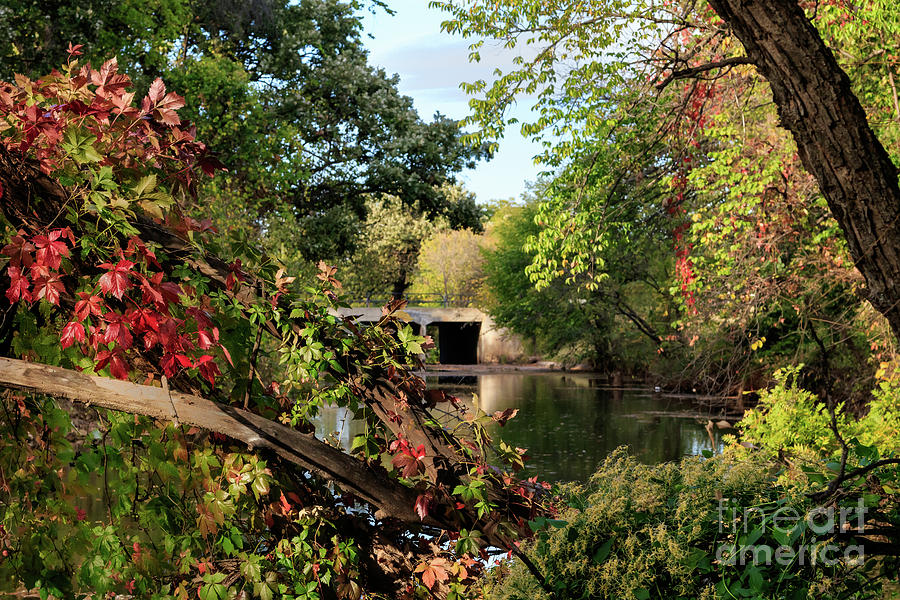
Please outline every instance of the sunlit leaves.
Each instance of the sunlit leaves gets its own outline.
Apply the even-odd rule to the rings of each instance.
[[[56,270],[60,268],[62,257],[69,257],[69,249],[65,241],[59,239],[66,232],[58,229],[50,232],[48,236],[42,235],[37,235],[32,240],[33,245],[37,248],[36,261],[40,264],[45,265],[51,269]],[[70,231],[66,234],[71,237],[72,235]]]
[[[446,569],[447,563],[446,559],[440,558],[436,558],[427,563],[423,563],[416,567],[415,573],[420,573],[424,584],[431,590],[437,582],[442,582],[447,581],[449,577]]]
[[[104,313],[105,303],[101,297],[87,292],[78,292],[79,299],[75,304],[74,313],[77,319],[82,321],[89,316],[100,316]]]
[[[63,283],[57,274],[49,274],[49,275],[36,278],[34,281],[34,287],[33,296],[35,300],[45,299],[51,304],[55,305],[59,304],[61,295],[65,290]]]
[[[399,439],[392,443],[391,450],[397,452],[391,460],[392,464],[400,471],[402,476],[408,478],[412,477],[424,471],[425,467],[423,460],[425,457],[425,449],[424,444],[412,449],[406,439]]]
[[[20,267],[10,266],[7,269],[7,274],[10,279],[10,285],[5,293],[6,297],[11,304],[23,300],[30,303],[32,297],[30,291],[30,285],[27,278],[23,276]]]
[[[130,280],[130,272],[134,265],[131,261],[123,260],[118,261],[115,265],[108,263],[104,263],[98,266],[108,271],[100,277],[99,283],[102,293],[113,295],[116,299],[121,299],[125,292],[131,288],[132,284]]]
[[[166,93],[165,85],[161,78],[156,78],[151,85],[149,91],[148,95],[142,103],[142,110],[149,113],[152,112],[155,118],[169,125],[179,125],[181,121],[176,112],[177,110],[185,105],[184,98],[173,92]]]
[[[63,329],[60,335],[60,342],[63,349],[67,348],[76,342],[84,342],[86,338],[84,327],[81,323],[74,321],[68,323]]]

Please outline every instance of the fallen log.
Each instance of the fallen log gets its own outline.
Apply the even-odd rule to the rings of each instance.
[[[155,387],[91,375],[57,367],[0,357],[0,386],[84,403],[90,405],[197,427],[224,435],[257,451],[272,452],[284,460],[322,476],[376,508],[378,518],[394,518],[407,523],[422,523],[414,508],[417,493],[391,478],[383,468],[371,465],[319,440],[312,435],[299,432],[250,412],[217,403],[201,397]]]

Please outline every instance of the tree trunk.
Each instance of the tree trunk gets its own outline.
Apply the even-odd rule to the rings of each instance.
[[[409,286],[407,274],[404,270],[393,283],[392,290],[392,300],[402,300]]]
[[[900,192],[896,167],[870,127],[864,110],[852,90],[850,80],[796,1],[782,0],[709,0],[710,5],[733,30],[744,46],[747,55],[770,84],[782,124],[793,134],[803,164],[814,176],[835,218],[843,231],[856,266],[867,280],[867,298],[887,319],[895,335],[900,336]]]

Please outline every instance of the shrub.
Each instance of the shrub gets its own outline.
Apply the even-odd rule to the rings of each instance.
[[[815,395],[799,387],[795,381],[801,366],[796,368],[776,371],[776,386],[761,393],[757,407],[746,412],[738,427],[742,433],[742,439],[759,447],[771,455],[784,450],[794,455],[817,459],[834,456],[840,452],[841,446],[830,426],[830,415],[824,403]],[[900,451],[900,381],[893,378],[881,381],[878,388],[873,391],[867,414],[861,418],[853,418],[845,412],[843,403],[836,406],[836,421],[838,430],[846,441],[856,440],[861,444],[877,448],[883,454]]]
[[[602,598],[633,600],[653,598],[776,598],[837,597],[846,592],[855,594],[862,572],[844,560],[833,565],[810,565],[810,555],[789,565],[757,563],[746,553],[746,564],[731,564],[728,557],[742,555],[735,547],[810,549],[828,541],[826,536],[816,535],[801,518],[793,528],[775,526],[774,513],[806,515],[816,506],[805,494],[807,487],[803,482],[792,485],[782,483],[781,468],[758,453],[735,447],[712,459],[686,458],[679,463],[645,466],[620,450],[611,455],[587,484],[569,486],[562,492],[569,509],[542,531],[526,551],[559,599]],[[489,600],[536,600],[550,597],[519,562],[494,567],[484,594]]]

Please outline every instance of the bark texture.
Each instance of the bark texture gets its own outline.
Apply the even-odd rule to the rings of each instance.
[[[895,335],[900,336],[900,189],[895,165],[869,125],[864,109],[852,90],[850,80],[803,11],[795,0],[709,0],[709,4],[732,29],[743,44],[747,55],[770,84],[782,124],[793,134],[803,164],[816,180],[846,238],[855,264],[866,279],[868,299],[887,319]]]

